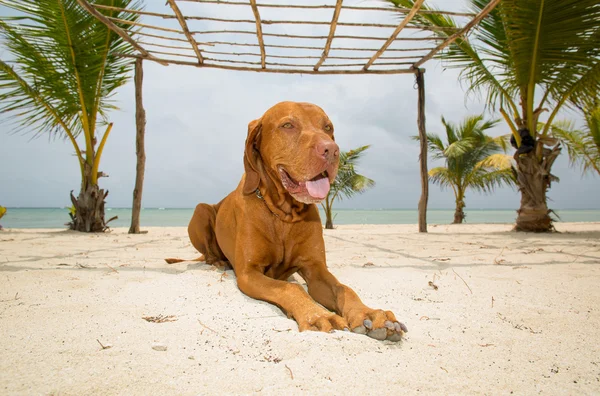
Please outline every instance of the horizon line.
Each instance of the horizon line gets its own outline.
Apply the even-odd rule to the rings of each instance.
[[[417,208],[341,208],[337,209],[333,208],[333,210],[362,211],[384,211],[388,210],[393,211],[406,210],[413,211],[417,211]],[[69,207],[54,207],[32,206],[6,206],[7,209],[46,209],[65,210]],[[145,207],[141,210],[193,210],[195,207]],[[519,208],[470,208],[464,210],[498,210],[515,211]],[[556,208],[553,210],[600,210],[600,208]],[[108,207],[104,210],[111,210],[115,209],[120,210],[132,210],[132,207]],[[429,208],[426,210],[435,210],[454,211],[456,208]],[[319,205],[319,210],[323,210]]]

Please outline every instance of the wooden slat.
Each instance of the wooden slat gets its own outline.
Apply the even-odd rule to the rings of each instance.
[[[184,34],[184,32],[174,29],[134,22],[112,17],[108,17],[108,19],[121,23],[126,24],[173,33]],[[196,31],[190,31],[191,35],[204,34],[237,34],[256,35],[256,31],[240,30],[226,30]],[[264,36],[289,38],[312,39],[326,40],[329,36],[303,35],[268,33],[262,32],[263,37]],[[348,35],[339,35],[335,38],[346,39],[383,41],[390,39],[386,37],[372,36]],[[432,36],[431,35],[426,37],[409,37],[395,38],[396,41],[442,41],[446,39],[444,37]]]
[[[207,50],[202,50],[203,54],[210,54],[232,56],[245,56],[260,57],[261,53],[243,52],[227,52]],[[320,59],[322,56],[300,55],[269,55],[270,58],[281,59]],[[150,47],[154,47],[172,49],[179,49],[188,51],[192,51],[187,47],[163,45],[154,43],[140,42],[139,43]],[[413,55],[411,56],[381,56],[379,60],[385,59],[388,60],[406,60],[404,59],[418,60],[421,56]],[[345,60],[361,60],[365,61],[370,59],[370,57],[350,56],[328,56],[328,59]],[[194,55],[190,55],[186,53],[176,53],[164,52],[164,54],[173,55],[177,55],[189,57],[195,57]],[[153,50],[149,51],[153,53],[161,53],[161,52]],[[412,64],[415,62],[411,62],[408,64]]]
[[[175,0],[167,0],[174,12],[185,35],[193,49],[198,59],[199,64],[202,64],[204,62],[203,57],[201,53],[195,40],[189,30],[186,22],[179,8],[175,2]]]
[[[491,0],[486,7],[483,8],[479,14],[465,25],[461,30],[455,33],[449,37],[417,62],[414,64],[414,68],[418,68],[424,63],[432,58],[439,52],[455,41],[459,37],[464,35],[473,27],[477,24],[495,8],[497,4],[499,4],[501,0]]]
[[[138,22],[131,21],[118,18],[114,17],[108,17],[106,18],[112,21],[139,27],[152,29],[161,31],[175,33],[179,34],[184,35],[184,32],[180,30],[158,26],[151,25]]]
[[[171,49],[175,49],[187,51],[192,51],[192,49],[188,47],[180,46],[167,45],[155,43],[146,42],[144,41],[138,40],[138,43],[142,45],[153,47],[167,48]]]
[[[150,16],[159,17],[166,19],[176,19],[176,16],[167,14],[152,12],[147,11],[143,10],[132,10],[125,8],[113,6],[104,5],[100,4],[91,4],[96,9],[114,11],[126,11],[134,14]]]
[[[255,18],[256,29],[256,33],[258,41],[260,47],[261,57],[261,66],[264,70],[266,67],[266,55],[263,37],[261,20],[257,5],[256,4],[256,0],[250,0],[251,7]]]
[[[207,61],[219,63],[232,63],[236,64],[259,65],[262,67],[262,62],[230,59],[221,59],[204,56],[204,60]],[[282,63],[278,62],[266,62],[265,66],[305,67],[314,67],[310,64]],[[187,58],[195,58],[194,55],[161,51],[149,51],[155,55],[164,55]],[[322,67],[356,67],[363,66],[364,63],[343,63],[341,64],[332,64],[322,65]],[[375,66],[395,66],[412,65],[414,62],[378,62]],[[278,58],[289,59],[299,59],[297,58],[292,58],[283,56],[279,56]],[[346,61],[351,59],[342,59]]]
[[[102,9],[116,11],[126,11],[137,14],[163,18],[164,19],[176,19],[176,16],[162,13],[151,12],[140,10],[129,10],[119,7],[94,4],[95,9]],[[184,16],[184,20],[201,20],[236,23],[254,23],[253,20],[219,18],[199,16]],[[303,24],[328,25],[331,23],[324,21],[319,21],[267,20],[261,20],[262,25],[281,24]],[[397,24],[364,23],[348,22],[338,22],[338,26],[362,27],[395,28]],[[358,7],[342,6],[341,9],[360,10],[373,10],[386,11],[391,13],[396,12],[401,13],[411,11],[402,7],[384,8]],[[407,28],[420,29],[442,30],[446,28],[431,27],[415,25]],[[470,14],[447,12],[442,11],[442,13],[457,16],[476,16],[476,14]],[[261,4],[256,6],[265,7],[272,7],[276,5]],[[287,6],[281,5],[280,8],[294,8],[294,5]],[[422,11],[419,13],[439,13],[436,11]],[[335,6],[327,6],[323,8],[335,8]],[[246,2],[238,5],[248,5]],[[201,3],[208,3],[205,0]],[[220,2],[220,4],[230,4]],[[308,8],[300,6],[299,8]]]
[[[133,38],[122,29],[117,26],[105,16],[95,9],[88,1],[84,0],[77,0],[78,3],[89,13],[105,24],[108,28],[117,34],[130,44],[137,50],[141,53],[143,57],[150,59],[153,58],[151,54],[137,43]],[[161,64],[166,65],[168,64],[157,59],[152,59]]]
[[[263,36],[271,37],[294,38],[305,39],[326,40],[329,36],[304,35],[271,33],[263,33]],[[244,30],[212,30],[210,31],[193,31],[192,34],[237,34],[256,35],[256,32]],[[362,40],[385,41],[389,39],[387,37],[369,36],[347,35],[337,35],[336,38],[345,39]],[[442,41],[446,38],[434,36],[430,36],[428,37],[410,37],[396,38],[395,41]]]
[[[332,9],[336,6],[328,5],[312,5],[290,4],[258,4],[259,7],[270,8],[308,9]],[[411,10],[407,8],[397,7],[372,7],[350,6],[343,6],[342,9],[361,11],[382,11],[386,12],[395,11],[405,13]],[[248,2],[235,1],[213,0],[177,0],[179,1],[192,2],[196,3],[209,4],[232,5],[247,6]],[[442,10],[425,10],[420,13],[427,14],[437,14],[464,17],[473,17],[477,14],[446,11]]]
[[[335,35],[336,28],[338,21],[340,13],[343,0],[336,0],[336,7],[330,25],[330,29],[323,53],[321,57],[313,69],[314,71],[318,71],[319,67],[324,63],[329,53],[331,47],[332,41]]]
[[[158,35],[149,33],[143,31],[139,31],[135,34],[141,36],[157,38],[165,40],[170,40],[175,41],[188,43],[188,40],[181,38],[165,36]],[[203,45],[208,45],[206,44],[200,44]]]
[[[341,75],[346,74],[350,75],[371,74],[414,74],[415,72],[413,68],[401,69],[375,70],[368,70],[366,71],[361,69],[357,70],[323,70],[315,71],[310,69],[310,65],[305,66],[309,69],[277,69],[269,68],[263,69],[259,67],[254,68],[250,67],[240,67],[224,65],[210,64],[205,62],[201,65],[195,62],[180,61],[154,57],[146,59],[171,64],[191,66],[202,68],[215,68],[219,69],[243,71],[262,72],[280,74],[303,74],[326,75]],[[142,57],[138,55],[122,54],[118,54],[118,56],[137,59]]]
[[[246,47],[258,47],[258,44],[250,43],[243,43],[223,41],[212,41],[208,43],[212,46],[219,45],[241,46]],[[323,47],[304,46],[282,45],[270,44],[266,47],[289,49],[319,50]],[[372,52],[378,50],[371,48],[364,48],[342,47],[335,47],[330,50],[341,51]],[[387,49],[386,52],[400,52],[423,51],[429,51],[431,48],[416,48],[414,49]]]
[[[424,0],[416,0],[411,10],[410,11],[401,22],[388,39],[383,45],[364,66],[363,68],[365,71],[376,61],[378,57],[382,55],[384,51],[388,48],[397,37],[399,33],[403,30],[418,12]]]

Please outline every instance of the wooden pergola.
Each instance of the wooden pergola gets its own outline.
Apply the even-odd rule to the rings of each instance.
[[[289,4],[284,0],[266,0],[262,3],[253,0],[167,0],[164,13],[132,10],[93,4],[86,0],[77,0],[81,6],[129,43],[138,52],[133,55],[122,55],[135,59],[136,119],[137,134],[136,149],[138,160],[130,233],[138,233],[145,162],[144,142],[145,114],[142,102],[143,59],[166,65],[172,64],[208,68],[269,73],[330,75],[341,74],[414,74],[418,87],[418,128],[420,139],[420,160],[421,194],[418,206],[419,214],[419,232],[427,232],[426,212],[428,195],[427,143],[425,125],[425,105],[424,70],[421,66],[457,39],[463,37],[487,15],[502,0],[493,0],[477,14],[421,9],[425,0],[415,0],[413,8],[385,7],[383,2],[373,2],[368,5],[344,5],[342,0],[322,0],[332,4]],[[444,38],[435,33],[439,29],[417,24],[414,16],[432,13],[466,19],[465,25],[445,32]],[[144,17],[144,23],[115,18],[112,13],[123,11],[139,14]],[[310,13],[311,19],[292,19],[280,17],[284,12],[286,16]],[[132,36],[117,24],[134,25],[138,28]],[[393,18],[395,24],[381,23],[382,12]],[[248,19],[235,19],[227,16],[246,12]],[[327,12],[329,20],[319,20],[313,16]],[[320,29],[328,29],[328,34],[307,34]],[[209,12],[199,12],[201,7],[210,7]],[[287,30],[302,31],[293,34]],[[276,19],[270,19],[269,14],[275,15]],[[368,18],[375,15],[375,21]]]

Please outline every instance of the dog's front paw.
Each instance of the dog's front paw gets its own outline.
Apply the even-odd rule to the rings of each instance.
[[[345,317],[349,324],[353,332],[360,334],[365,334],[372,338],[379,340],[400,341],[405,333],[408,332],[407,327],[402,323],[396,320],[395,315],[390,311],[367,309],[363,309],[350,311]]]
[[[349,323],[342,317],[324,309],[319,309],[296,317],[295,318],[301,331],[309,330],[314,331],[331,332],[334,330],[349,330]]]

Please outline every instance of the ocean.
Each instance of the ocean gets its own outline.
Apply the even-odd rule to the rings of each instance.
[[[63,228],[65,223],[69,222],[68,210],[64,208],[8,208],[7,212],[0,222],[4,228]],[[374,210],[352,209],[334,210],[334,225],[353,224],[416,224],[418,220],[418,210],[406,209],[390,209]],[[187,226],[193,212],[193,208],[144,208],[141,213],[141,226],[153,227],[160,226]],[[466,212],[466,223],[514,223],[516,216],[516,210],[507,210],[471,209]],[[559,217],[559,221],[568,222],[589,222],[600,221],[600,210],[554,210]],[[106,213],[106,219],[117,216],[117,220],[110,222],[109,227],[129,227],[131,219],[131,208],[107,208]],[[427,215],[428,224],[450,224],[453,220],[454,210],[430,209]],[[321,210],[321,217],[324,222],[325,216]]]

